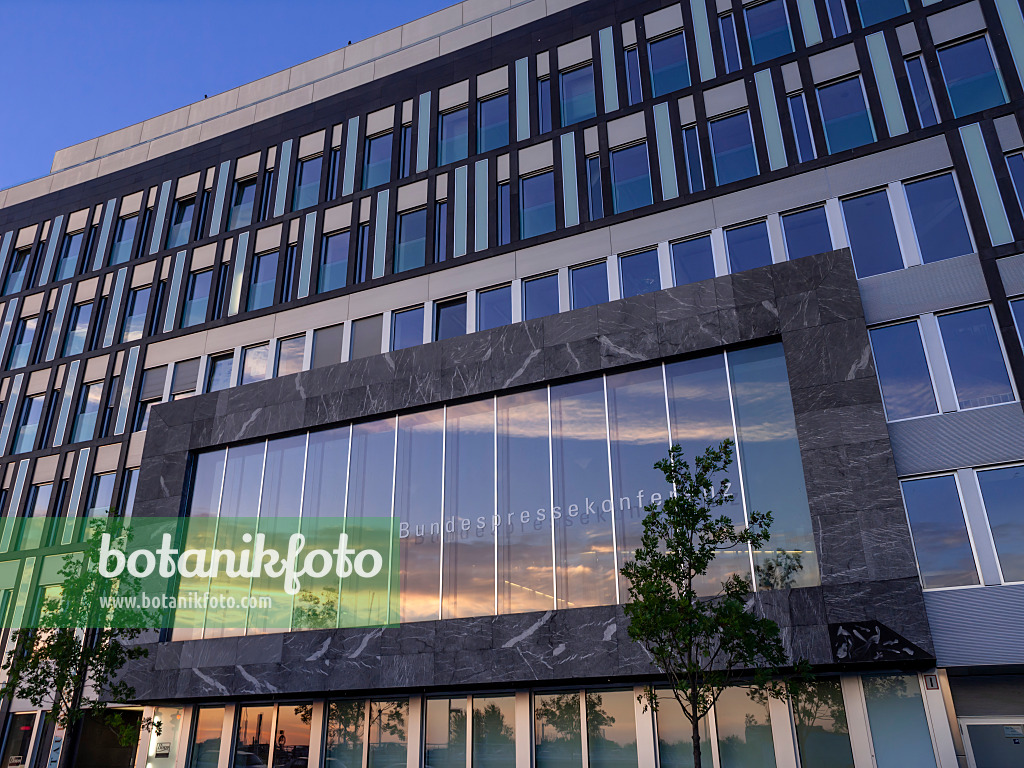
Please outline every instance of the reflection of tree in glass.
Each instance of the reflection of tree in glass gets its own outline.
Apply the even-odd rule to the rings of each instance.
[[[355,752],[361,749],[363,738],[363,724],[365,713],[365,702],[356,700],[330,702],[328,716],[328,747],[332,752]],[[303,723],[307,722],[304,715]]]
[[[601,694],[588,692],[586,695],[587,715],[587,724],[588,738],[591,742],[597,739],[605,740],[603,729],[615,724],[615,718],[603,709],[603,699]]]
[[[795,577],[803,569],[802,552],[790,552],[780,549],[776,549],[775,554],[755,566],[755,573],[759,589],[783,589],[795,587]]]
[[[378,734],[392,736],[399,740],[404,740],[406,736],[405,710],[406,702],[402,701],[375,702],[371,709],[370,728],[378,728]]]
[[[822,724],[822,720],[831,720],[834,724],[830,731],[837,733],[848,733],[848,725],[841,687],[839,681],[828,679],[790,686],[790,695],[795,719],[798,726],[809,727]]]
[[[546,697],[544,701],[536,706],[535,713],[537,720],[554,729],[557,735],[551,740],[575,740],[579,738],[580,728],[580,709],[578,693],[563,693],[552,696]]]
[[[293,612],[293,629],[316,629],[333,628],[337,627],[338,601],[338,594],[325,590],[302,590],[296,597]]]
[[[496,704],[490,703],[481,710],[474,707],[473,720],[473,735],[475,743],[485,743],[489,745],[514,744],[514,728],[506,722],[504,715]]]

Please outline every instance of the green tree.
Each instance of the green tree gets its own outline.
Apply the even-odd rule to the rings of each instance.
[[[671,683],[671,691],[692,727],[694,767],[702,768],[699,721],[709,712],[726,686],[742,677],[769,695],[785,696],[785,687],[777,680],[778,669],[789,664],[777,623],[754,612],[750,579],[734,574],[722,583],[720,592],[710,597],[698,597],[696,586],[721,551],[747,545],[760,550],[769,540],[772,512],[750,512],[748,526],[738,528],[728,516],[716,513],[733,499],[724,473],[732,463],[733,445],[730,439],[695,456],[692,470],[677,444],[656,465],[675,492],[663,501],[646,507],[641,545],[620,570],[629,582],[630,601],[625,605],[630,637],[643,646]],[[784,559],[771,568],[771,581],[785,583],[800,563]],[[652,686],[642,696],[654,710],[659,702]]]

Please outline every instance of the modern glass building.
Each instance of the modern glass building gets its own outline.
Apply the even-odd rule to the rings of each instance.
[[[399,596],[383,610],[382,627],[350,626],[340,609],[313,626],[296,611],[282,631],[211,613],[197,626],[150,634],[148,656],[123,670],[139,698],[121,703],[127,718],[158,717],[164,728],[122,748],[95,722],[56,733],[26,701],[0,704],[0,765],[137,768],[691,766],[689,729],[672,701],[654,713],[636,702],[639,691],[666,681],[628,636],[620,566],[637,546],[644,506],[670,491],[653,465],[676,442],[690,454],[726,437],[737,441],[732,519],[769,509],[776,515],[768,547],[723,552],[702,590],[737,572],[758,587],[750,608],[778,621],[789,653],[811,661],[816,677],[792,700],[760,700],[741,685],[727,690],[703,725],[706,766],[717,768],[990,768],[1024,764],[1024,353],[1024,137],[1024,15],[1014,0],[634,0],[470,0],[286,71],[56,153],[51,175],[0,193],[0,509],[5,518],[101,515],[392,519],[400,533]],[[59,578],[46,553],[0,579],[0,608],[21,617]]]

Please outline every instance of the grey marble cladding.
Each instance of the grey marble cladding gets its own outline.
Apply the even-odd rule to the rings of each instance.
[[[135,506],[135,515],[177,515],[181,509],[190,451],[489,394],[760,341],[782,340],[788,368],[823,585],[757,595],[761,609],[778,621],[791,651],[815,664],[834,664],[828,626],[840,622],[879,621],[930,655],[932,647],[871,354],[859,291],[849,253],[845,249],[409,349],[161,405],[151,413]],[[606,607],[431,622],[368,630],[305,631],[272,636],[153,645],[155,654],[125,670],[143,699],[494,685],[582,679],[634,679],[655,674],[643,650],[629,641],[620,607]]]

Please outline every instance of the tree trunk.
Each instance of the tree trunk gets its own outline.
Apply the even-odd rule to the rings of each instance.
[[[691,723],[692,727],[693,759],[694,768],[702,768],[701,755],[700,740],[699,719],[695,717]]]

